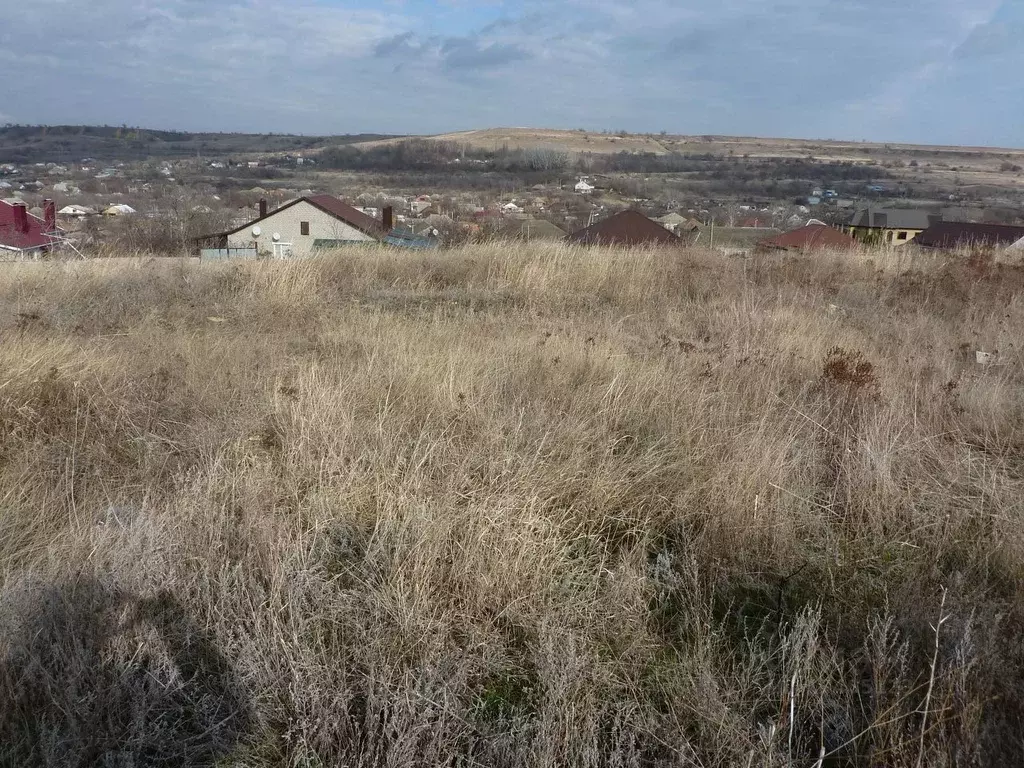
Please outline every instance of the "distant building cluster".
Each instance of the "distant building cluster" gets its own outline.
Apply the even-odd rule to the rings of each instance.
[[[34,258],[60,248],[74,247],[79,233],[104,227],[124,229],[134,218],[160,220],[168,191],[197,178],[236,184],[246,197],[228,208],[211,182],[202,205],[197,200],[182,209],[192,215],[218,215],[227,227],[193,240],[206,259],[247,257],[298,258],[320,251],[368,242],[418,250],[487,237],[532,241],[562,241],[579,245],[708,246],[727,252],[839,250],[861,246],[945,249],[976,248],[1024,248],[1024,228],[991,221],[985,210],[953,207],[873,204],[879,197],[898,197],[894,184],[842,182],[810,185],[784,200],[767,197],[691,197],[688,202],[648,193],[640,173],[570,172],[560,180],[494,192],[447,194],[429,190],[402,194],[379,192],[357,194],[350,204],[333,195],[275,185],[242,189],[241,179],[295,178],[297,170],[314,168],[319,160],[307,154],[292,152],[272,155],[153,161],[133,165],[86,158],[73,162],[0,165],[0,253]],[[457,158],[460,169],[482,161],[472,158]]]

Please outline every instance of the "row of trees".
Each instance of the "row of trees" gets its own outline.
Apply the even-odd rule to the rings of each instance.
[[[818,183],[832,185],[842,182],[859,182],[887,178],[889,174],[879,167],[847,162],[821,162],[806,158],[752,158],[708,153],[692,154],[674,153],[660,154],[623,152],[608,154],[583,153],[578,155],[547,149],[517,149],[504,146],[489,150],[458,143],[412,139],[365,148],[340,146],[325,150],[320,161],[323,167],[338,170],[388,172],[451,172],[454,165],[464,173],[498,173],[539,174],[539,183],[569,173],[590,174],[630,173],[659,174],[690,174],[696,179],[740,182],[765,181],[779,179],[809,180]]]

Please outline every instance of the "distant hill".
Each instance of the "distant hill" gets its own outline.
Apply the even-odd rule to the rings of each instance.
[[[482,150],[496,151],[506,148],[510,150],[542,150],[602,154],[623,152],[666,154],[674,150],[667,146],[674,137],[639,134],[596,132],[549,129],[517,128],[494,128],[488,129],[463,131],[424,137],[429,140],[455,143]],[[398,139],[390,138],[382,140],[370,140],[360,143],[359,147],[372,147],[395,143]]]
[[[0,163],[76,162],[88,157],[98,160],[136,160],[202,156],[211,158],[229,155],[275,153],[317,149],[333,146],[397,138],[381,134],[366,134],[335,136],[306,136],[279,134],[195,133],[127,127],[97,126],[12,126],[0,127]]]
[[[515,127],[464,131],[423,137],[428,140],[450,142],[485,150],[551,150],[575,153],[606,154],[623,152],[648,153],[657,155],[674,153],[689,154],[710,152],[755,157],[805,157],[809,155],[826,160],[863,162],[875,156],[891,156],[903,154],[934,157],[953,156],[1021,156],[1024,152],[1018,149],[830,140],[712,135],[692,135],[573,130],[543,129]],[[401,137],[351,142],[360,148],[393,144]]]

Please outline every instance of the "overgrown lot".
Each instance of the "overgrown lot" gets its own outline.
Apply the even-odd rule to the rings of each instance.
[[[492,245],[429,255],[357,250],[327,261],[216,266],[152,261],[6,266],[0,278],[0,763],[7,765],[430,766],[960,766],[1024,764],[1024,593],[1024,402],[1022,273],[983,261],[894,261],[890,255],[732,260],[702,252],[585,251]],[[999,352],[994,365],[977,364],[977,349]]]

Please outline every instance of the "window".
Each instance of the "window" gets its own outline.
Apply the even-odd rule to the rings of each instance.
[[[908,237],[908,232],[904,231],[902,231],[897,234],[897,240],[905,241]]]
[[[310,235],[310,223],[307,221],[301,221],[300,224],[300,234],[306,236]]]

